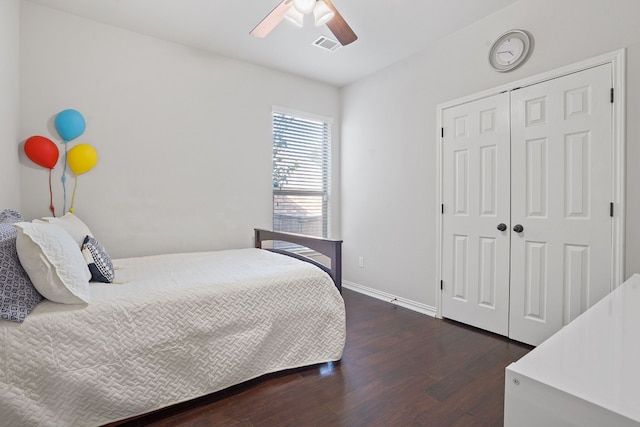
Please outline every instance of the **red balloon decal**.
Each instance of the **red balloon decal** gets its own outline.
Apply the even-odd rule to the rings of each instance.
[[[27,139],[24,145],[24,151],[28,158],[35,163],[41,166],[49,169],[53,169],[58,161],[59,153],[58,149],[55,143],[46,137],[40,136],[32,136]]]
[[[54,142],[47,138],[42,136],[32,136],[25,141],[24,148],[25,153],[29,159],[38,165],[49,169],[49,179],[50,201],[49,209],[55,218],[55,208],[53,204],[51,177],[52,170],[55,166],[58,160],[59,154],[58,148]]]

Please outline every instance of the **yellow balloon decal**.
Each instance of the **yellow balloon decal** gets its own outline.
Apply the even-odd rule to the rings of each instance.
[[[71,204],[69,212],[74,213],[75,198],[78,180],[77,176],[85,173],[91,170],[97,163],[98,159],[98,155],[95,149],[90,144],[82,143],[84,144],[79,144],[70,149],[67,154],[67,162],[72,172],[76,175],[73,192]]]
[[[68,151],[67,158],[69,167],[75,175],[80,175],[85,173],[92,169],[97,163],[98,159],[98,155],[95,149],[89,144],[83,143],[75,146]]]

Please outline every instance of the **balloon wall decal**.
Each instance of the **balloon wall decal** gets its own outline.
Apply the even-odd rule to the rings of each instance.
[[[59,156],[59,152],[55,143],[46,137],[40,136],[32,136],[25,141],[24,148],[25,153],[29,159],[38,165],[43,167],[49,169],[49,180],[50,202],[49,209],[55,218],[55,208],[53,204],[52,191],[52,170],[57,163]]]
[[[63,214],[66,208],[66,175],[67,167],[76,175],[71,204],[69,212],[73,213],[78,176],[87,172],[94,168],[98,160],[98,155],[96,151],[91,145],[84,143],[79,144],[70,149],[68,143],[83,134],[86,128],[86,122],[81,113],[73,109],[67,109],[58,113],[55,118],[55,127],[57,132],[63,140],[65,146],[64,165],[61,178],[64,196]],[[54,217],[55,211],[53,204],[51,178],[52,171],[58,161],[59,151],[55,143],[46,137],[40,136],[32,136],[25,141],[24,148],[25,153],[30,160],[39,165],[49,169],[50,209]]]
[[[67,162],[72,172],[76,175],[71,204],[69,212],[74,213],[74,207],[78,176],[91,170],[97,163],[98,159],[98,155],[95,149],[89,144],[83,143],[75,146],[68,151],[67,156]]]
[[[83,143],[75,146],[68,151],[68,166],[75,175],[80,175],[85,173],[92,169],[97,164],[98,156],[96,150],[89,144]]]
[[[56,129],[65,144],[65,162],[61,178],[63,189],[63,212],[66,208],[66,176],[67,162],[68,142],[80,136],[86,130],[86,123],[84,118],[81,113],[73,109],[68,109],[62,111],[56,115],[55,122]]]
[[[59,155],[58,149],[55,143],[46,137],[40,136],[32,136],[25,141],[24,148],[25,153],[29,159],[38,165],[49,169],[53,169],[58,161]]]
[[[80,136],[86,129],[86,123],[84,118],[81,113],[73,109],[68,109],[58,113],[55,119],[55,125],[56,129],[63,140],[66,143]]]

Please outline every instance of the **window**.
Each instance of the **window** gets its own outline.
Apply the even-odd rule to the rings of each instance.
[[[328,222],[331,125],[330,120],[307,117],[274,111],[273,118],[273,230],[304,234],[327,238]]]

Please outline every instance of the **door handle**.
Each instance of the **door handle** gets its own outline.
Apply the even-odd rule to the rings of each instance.
[[[521,233],[524,229],[522,225],[518,224],[517,224],[513,227],[513,231],[517,233]]]
[[[506,230],[507,228],[506,224],[502,223],[500,223],[497,227],[498,230],[502,232]]]

